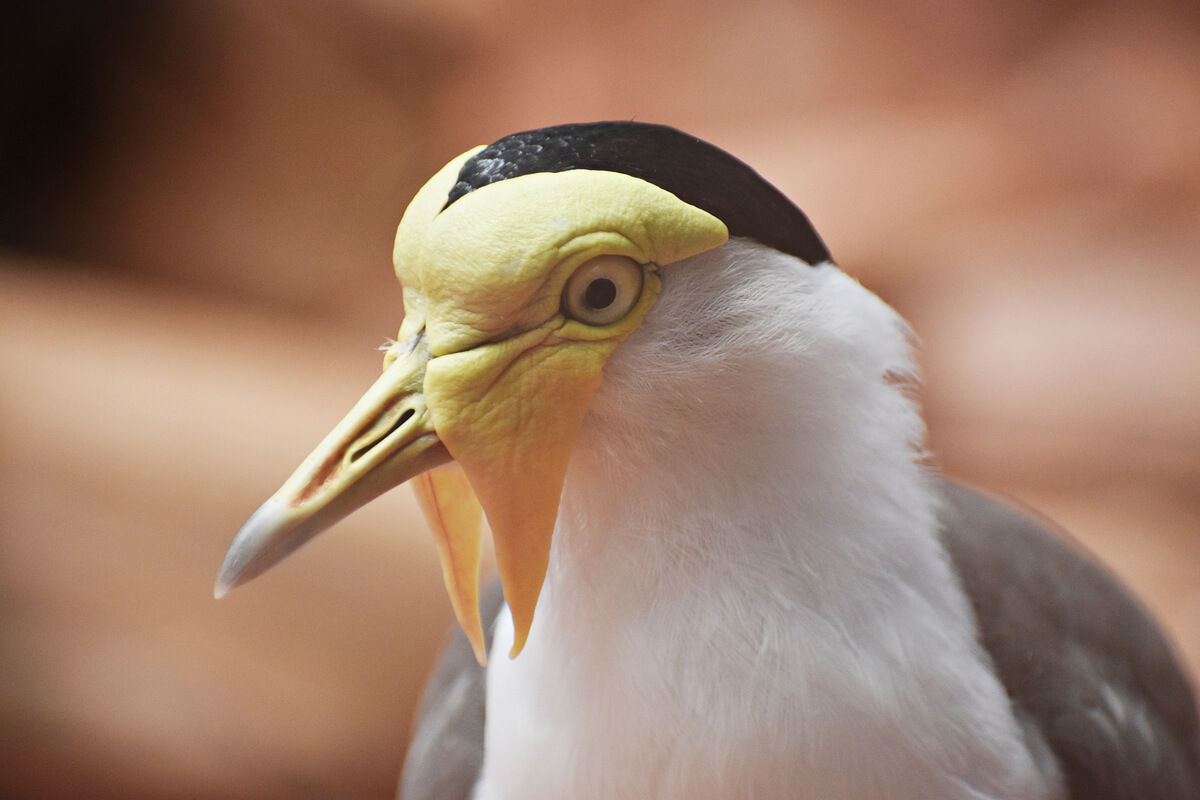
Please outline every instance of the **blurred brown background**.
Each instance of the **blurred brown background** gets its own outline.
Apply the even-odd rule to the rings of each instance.
[[[449,617],[432,546],[405,490],[372,504],[265,577],[217,604],[211,586],[230,537],[377,375],[380,345],[400,324],[400,293],[389,268],[392,231],[412,193],[451,156],[512,131],[567,121],[626,118],[672,123],[740,155],[807,209],[842,266],[906,314],[922,339],[931,440],[946,471],[1026,502],[1062,523],[1140,591],[1194,666],[1200,663],[1200,144],[1200,15],[1184,2],[901,2],[448,0],[317,2],[4,1],[0,65],[0,797],[387,798],[394,789],[415,698]]]

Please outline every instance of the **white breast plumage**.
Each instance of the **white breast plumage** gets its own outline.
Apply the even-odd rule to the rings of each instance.
[[[547,578],[529,643],[518,660],[507,659],[512,630],[506,612],[499,617],[488,680],[487,755],[477,798],[897,798],[1045,798],[1056,780],[1035,770],[1003,692],[977,643],[969,610],[936,539],[935,496],[920,465],[921,424],[913,401],[892,378],[912,374],[905,327],[890,309],[834,268],[814,268],[750,242],[737,241],[682,263],[687,285],[676,285],[667,269],[659,305],[613,358],[573,456]],[[685,311],[697,306],[711,311],[699,321]]]

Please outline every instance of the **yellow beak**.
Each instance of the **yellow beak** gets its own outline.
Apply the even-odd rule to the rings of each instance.
[[[219,599],[232,589],[261,574],[308,541],[354,511],[404,481],[452,459],[434,431],[422,390],[425,367],[430,358],[422,340],[410,354],[393,362],[340,423],[327,436],[277,492],[254,513],[234,538],[219,572],[214,593]]]
[[[422,334],[410,353],[394,361],[349,413],[268,501],[255,512],[235,537],[219,573],[215,591],[217,598],[270,568],[314,536],[389,489],[410,479],[437,543],[445,582],[456,615],[481,664],[486,660],[483,630],[477,604],[482,510],[476,492],[484,501],[492,526],[500,575],[516,633],[511,655],[519,654],[529,633],[547,566],[560,495],[571,447],[599,380],[599,357],[589,351],[564,347],[547,327],[505,341],[431,359]],[[565,369],[593,361],[591,370]]]

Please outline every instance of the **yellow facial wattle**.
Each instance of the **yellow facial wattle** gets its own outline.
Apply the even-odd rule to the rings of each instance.
[[[661,288],[656,268],[721,245],[728,237],[722,222],[647,182],[618,173],[582,170],[527,175],[487,186],[442,209],[450,181],[458,173],[453,164],[421,190],[396,233],[396,272],[405,286],[408,334],[415,335],[419,323],[431,354],[423,389],[437,435],[465,472],[491,525],[501,579],[516,631],[512,655],[523,648],[546,571],[559,500],[571,450],[613,349],[639,325]],[[568,318],[562,311],[564,286],[573,273],[594,258],[611,254],[626,256],[645,266],[641,295],[627,314],[609,325],[595,326]],[[451,595],[462,595],[461,587],[448,586]]]

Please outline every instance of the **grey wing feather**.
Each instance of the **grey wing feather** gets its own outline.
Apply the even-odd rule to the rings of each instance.
[[[486,669],[478,664],[464,634],[456,629],[439,659],[424,693],[414,726],[414,733],[404,765],[398,796],[399,800],[466,800],[470,797],[483,763],[486,696]],[[491,585],[481,599],[481,615],[486,625],[485,640],[489,650],[492,642],[492,624],[503,605],[503,596],[498,582]]]
[[[1022,722],[1033,725],[1053,752],[1073,800],[1200,800],[1200,724],[1193,692],[1166,639],[1149,615],[1110,575],[1029,516],[989,498],[950,483],[944,483],[943,540],[977,614],[982,640]]]

